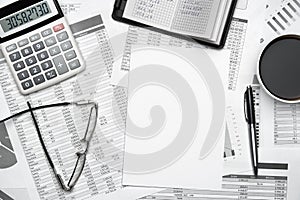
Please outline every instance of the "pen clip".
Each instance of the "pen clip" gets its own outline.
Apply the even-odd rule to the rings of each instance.
[[[247,100],[248,88],[247,88],[244,94],[244,115],[247,122],[249,122],[248,114],[248,110],[247,106],[248,102]]]

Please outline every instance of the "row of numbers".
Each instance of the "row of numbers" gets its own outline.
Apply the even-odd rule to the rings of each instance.
[[[29,22],[37,18],[49,13],[50,11],[47,3],[43,3],[39,5],[36,5],[38,6],[32,8],[25,11],[23,11],[11,17],[6,19],[7,23],[8,27],[9,25],[9,30],[10,30],[17,27],[21,25]],[[32,17],[32,15],[35,15],[35,17]]]

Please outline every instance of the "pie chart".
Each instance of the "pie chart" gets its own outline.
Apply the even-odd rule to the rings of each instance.
[[[14,153],[12,145],[8,135],[7,129],[4,123],[0,123],[0,169],[5,169],[10,167],[16,164],[17,162],[16,157]]]

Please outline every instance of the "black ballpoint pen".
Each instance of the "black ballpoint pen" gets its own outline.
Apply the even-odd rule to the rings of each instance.
[[[245,92],[244,97],[244,108],[245,118],[247,122],[248,126],[249,136],[251,152],[252,164],[255,177],[258,173],[258,153],[257,134],[256,130],[255,113],[254,103],[252,87],[250,86],[248,86]]]

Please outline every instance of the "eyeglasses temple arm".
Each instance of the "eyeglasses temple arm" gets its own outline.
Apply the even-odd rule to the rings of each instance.
[[[39,127],[33,112],[34,109],[32,109],[30,104],[31,103],[27,102],[28,107],[32,117],[36,130],[38,134],[39,139],[45,154],[48,161],[52,169],[55,174],[55,175],[59,181],[60,184],[62,188],[66,191],[70,191],[70,189],[65,187],[65,186],[61,177],[57,172],[54,166],[54,164],[47,150],[41,134]]]

